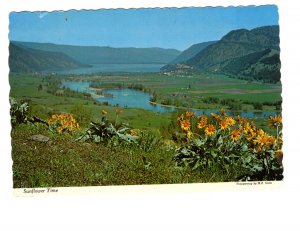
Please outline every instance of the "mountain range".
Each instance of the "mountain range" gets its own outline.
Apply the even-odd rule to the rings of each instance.
[[[89,67],[89,65],[85,65],[71,58],[65,54],[60,52],[51,52],[34,49],[18,46],[10,42],[9,49],[9,66],[11,72],[25,72],[25,73],[46,71],[54,71],[66,69],[72,69],[76,68]]]
[[[29,42],[11,41],[16,45],[39,50],[51,52],[60,52],[65,54],[71,58],[81,63],[86,64],[165,64],[176,58],[181,52],[175,49],[151,48],[131,48],[133,47],[123,48],[102,47],[98,46],[84,46],[62,45],[55,44],[49,43],[37,43]]]
[[[218,41],[211,41],[194,44],[182,52],[175,49],[151,48],[119,48],[92,46],[83,46],[61,45],[46,43],[41,43],[14,41],[10,41],[10,48],[9,64],[11,72],[33,72],[69,69],[76,68],[88,67],[92,64],[167,64],[161,68],[161,72],[178,73],[203,72],[224,74],[232,77],[253,80],[261,80],[267,82],[276,82],[280,81],[280,59],[279,36],[279,26],[265,26],[252,29],[253,30],[241,29],[231,31],[225,35]]]

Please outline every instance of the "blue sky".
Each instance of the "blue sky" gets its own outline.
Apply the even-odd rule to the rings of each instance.
[[[47,42],[59,44],[82,45],[109,46],[114,47],[151,47],[174,48],[183,50],[196,43],[215,40],[218,40],[231,30],[243,28],[250,29],[261,26],[270,25],[278,25],[278,10],[275,5],[255,7],[253,6],[245,7],[227,7],[188,8],[140,9],[132,9],[81,11],[34,12],[12,12],[10,15],[10,27],[9,39],[18,41]]]

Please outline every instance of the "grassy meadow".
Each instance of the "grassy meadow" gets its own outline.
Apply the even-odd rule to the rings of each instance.
[[[17,107],[17,123],[13,125],[12,134],[13,183],[15,188],[32,187],[52,187],[141,184],[161,184],[203,182],[222,182],[242,180],[280,180],[281,136],[281,119],[274,117],[271,121],[267,118],[256,118],[245,120],[220,113],[219,117],[198,118],[187,113],[188,108],[219,109],[245,111],[276,111],[280,115],[281,95],[281,85],[256,82],[250,82],[221,75],[195,74],[187,76],[146,73],[141,74],[131,73],[114,74],[98,74],[83,76],[58,76],[35,74],[10,74],[9,78],[11,89],[10,95],[20,104],[27,101],[29,108],[20,112],[21,106]],[[87,80],[108,87],[134,87],[153,94],[156,104],[173,105],[181,108],[177,113],[159,113],[137,108],[118,108],[96,102],[90,97],[82,93],[65,90],[63,94],[59,94],[61,79],[77,81]],[[38,142],[28,138],[39,133],[49,138],[50,142]],[[71,113],[74,117],[67,121],[62,116]],[[33,115],[45,123],[32,122]],[[273,122],[273,126],[267,126],[267,122]],[[206,123],[203,127],[199,126],[199,122]],[[78,127],[70,127],[78,123]],[[91,125],[92,120],[95,124]]]

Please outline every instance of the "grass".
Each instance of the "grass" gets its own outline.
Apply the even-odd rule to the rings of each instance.
[[[98,75],[79,77],[75,77],[75,79],[88,79],[92,81],[97,81],[102,84],[108,83],[129,84],[141,84],[150,89],[155,90],[158,95],[162,98],[173,94],[186,95],[192,102],[194,99],[198,100],[200,96],[215,96],[221,98],[230,98],[253,101],[254,102],[262,102],[263,96],[268,96],[264,101],[274,102],[281,99],[280,92],[281,94],[281,84],[270,84],[258,82],[249,82],[245,80],[235,79],[222,75],[201,74],[197,74],[189,76],[181,76],[177,75],[171,76],[166,76],[161,74],[147,73],[141,74],[123,74],[113,75],[115,74],[96,76]]]
[[[56,96],[47,92],[45,89],[41,91],[36,90],[40,83],[44,84],[44,88],[46,88],[46,84],[41,82],[41,78],[29,75],[10,76],[11,91],[10,96],[20,100],[26,100],[30,102],[32,114],[39,116],[43,119],[47,119],[52,114],[63,112],[71,112],[75,104],[79,104],[83,105],[83,109],[82,114],[86,111],[92,111],[92,115],[91,120],[96,121],[100,119],[101,110],[104,110],[108,112],[108,118],[111,120],[115,120],[115,107],[111,106],[100,105],[90,100],[79,98]],[[141,129],[151,128],[153,130],[158,130],[161,126],[169,123],[171,114],[160,114],[142,109],[125,108],[120,116],[121,120],[133,127]]]
[[[173,158],[175,151],[174,146],[157,146],[149,150],[123,145],[115,147],[99,144],[73,141],[79,134],[69,137],[54,135],[43,125],[22,124],[13,129],[11,134],[12,138],[13,180],[15,188],[32,187],[55,187],[78,186],[146,184],[162,184],[204,182],[215,182],[234,181],[241,173],[238,168],[232,168],[227,173],[218,168],[200,171],[193,171],[188,168],[184,169],[176,168]],[[159,74],[126,74],[114,75],[97,75],[85,77],[106,83],[141,83],[147,88],[155,90],[161,98],[175,94],[179,98],[186,94],[187,100],[198,107],[215,109],[223,106],[218,104],[206,104],[201,101],[203,97],[213,96],[223,98],[232,98],[260,102],[280,100],[281,85],[272,84],[248,83],[243,80],[232,79],[222,76],[215,76],[197,75],[188,77],[172,76],[163,76]],[[75,105],[81,105],[78,113],[87,117],[90,111],[90,117],[81,125],[82,131],[87,127],[90,120],[97,122],[100,118],[101,110],[108,111],[107,118],[112,121],[116,119],[115,107],[100,105],[78,94],[73,97],[57,96],[47,92],[48,82],[43,80],[43,76],[23,75],[10,75],[11,96],[19,100],[28,100],[31,107],[31,114],[46,120],[52,114],[73,111]],[[119,116],[118,120],[129,124],[130,128],[144,129],[165,141],[171,138],[169,129],[171,121],[175,121],[176,115],[169,113],[157,113],[141,109],[125,108]],[[52,143],[41,143],[28,140],[28,136],[42,134],[50,137]],[[269,131],[265,124],[266,118],[256,118],[256,125]],[[251,110],[251,106],[244,104],[244,108]],[[41,83],[44,90],[37,90]],[[236,88],[242,93],[236,95]],[[254,95],[249,91],[257,91]],[[272,106],[267,109],[274,110]],[[191,85],[191,90],[187,87]]]
[[[234,169],[229,173],[225,173],[219,169],[201,172],[188,169],[184,169],[176,168],[173,160],[174,153],[174,149],[168,149],[160,147],[155,147],[148,152],[138,148],[132,148],[124,146],[112,147],[107,147],[101,144],[79,142],[75,142],[73,137],[69,138],[62,136],[51,135],[45,127],[41,125],[37,127],[31,124],[25,125],[24,123],[12,131],[12,157],[14,161],[13,168],[13,180],[15,188],[34,187],[56,187],[79,186],[122,185],[157,184],[217,182],[226,181],[232,181],[241,173]],[[49,136],[53,143],[41,143],[28,140],[29,136],[37,133]]]
[[[210,172],[191,171],[190,169],[180,169],[175,167],[173,159],[174,153],[174,149],[167,149],[159,147],[149,151],[144,151],[138,148],[130,148],[125,146],[113,147],[106,147],[101,144],[77,142],[73,141],[73,137],[69,138],[53,135],[43,126],[26,125],[24,123],[12,131],[12,157],[14,161],[13,168],[13,180],[15,188],[34,187],[56,187],[79,186],[120,185],[159,184],[185,183],[200,182],[216,182],[233,180],[237,176],[238,172],[233,171],[228,174],[216,171]],[[28,140],[29,136],[37,133],[49,136],[53,143],[41,143]]]

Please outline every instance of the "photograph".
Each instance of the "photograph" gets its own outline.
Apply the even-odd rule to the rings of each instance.
[[[237,182],[244,184],[284,181],[282,122],[282,90],[280,32],[278,5],[201,7],[121,8],[112,9],[37,11],[12,11],[9,15],[9,65],[12,177],[14,189],[24,189],[22,193],[31,193],[35,190],[54,190],[59,187],[146,185]]]

